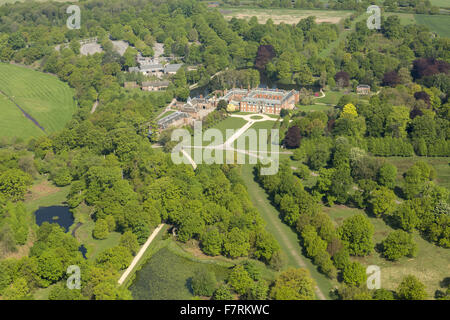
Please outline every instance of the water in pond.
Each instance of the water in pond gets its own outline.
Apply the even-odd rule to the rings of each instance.
[[[86,255],[87,251],[86,247],[82,244],[78,249],[78,251],[82,253],[84,259],[87,259]]]
[[[40,207],[35,213],[36,221],[37,225],[41,226],[43,222],[56,223],[60,225],[60,226],[64,228],[67,233],[70,226],[74,223],[74,219],[73,214],[69,211],[69,207],[65,206],[50,206],[48,207]]]

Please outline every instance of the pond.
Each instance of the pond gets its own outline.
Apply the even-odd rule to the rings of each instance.
[[[84,259],[87,259],[87,255],[86,257],[87,252],[87,248],[82,244],[78,249],[79,253],[80,251]]]
[[[45,222],[52,223],[56,223],[66,230],[67,233],[70,227],[74,222],[73,214],[69,210],[69,206],[50,206],[48,207],[41,207],[37,210],[35,212],[36,221],[37,225],[41,226]]]

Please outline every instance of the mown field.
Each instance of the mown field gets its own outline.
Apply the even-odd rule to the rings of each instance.
[[[369,256],[361,258],[354,258],[366,266],[371,265],[376,265],[380,267],[381,271],[381,287],[388,289],[395,290],[405,275],[412,274],[419,278],[425,285],[430,299],[433,298],[436,290],[442,290],[440,283],[444,278],[449,276],[450,264],[450,250],[435,245],[425,240],[417,233],[417,232],[413,232],[413,238],[418,246],[418,253],[416,257],[412,258],[404,257],[396,262],[389,261],[382,257],[380,253],[375,251]],[[336,205],[332,207],[324,207],[324,211],[328,213],[335,223],[338,225],[342,223],[344,219],[359,213],[365,213],[361,210],[340,205]],[[381,219],[369,217],[370,222],[374,225],[375,231],[373,239],[375,245],[386,238],[388,234],[394,230]]]
[[[283,8],[269,8],[267,9],[254,7],[222,7],[221,12],[228,21],[233,17],[241,19],[249,19],[254,16],[256,16],[259,23],[265,23],[270,18],[276,24],[282,23],[291,24],[296,24],[301,20],[310,16],[315,16],[318,23],[326,22],[331,23],[337,23],[342,19],[352,15],[350,11],[315,10],[307,10]]]
[[[387,16],[393,15],[397,15],[399,17],[400,21],[403,25],[412,24],[417,24],[427,26],[431,31],[436,32],[439,36],[446,37],[450,37],[450,15],[426,15],[422,14],[402,13],[386,13]],[[450,8],[450,3],[448,3],[448,4]]]
[[[2,113],[0,120],[0,136],[28,138],[44,134],[30,119],[27,119],[14,103],[18,105],[33,118],[45,129],[45,133],[51,133],[56,131],[62,129],[71,118],[76,109],[76,104],[73,94],[73,90],[65,83],[59,80],[55,76],[35,71],[24,67],[2,63],[0,63],[0,89],[4,94],[0,96],[0,106]]]
[[[417,23],[417,24],[421,24],[426,26],[431,30],[435,32],[439,35],[443,37],[450,37],[450,15],[415,15],[415,19]]]
[[[37,127],[33,122],[25,118],[25,117],[19,108],[6,96],[0,93],[0,108],[1,112],[0,123],[0,136],[11,138],[12,137],[35,137],[40,136],[45,134],[42,130]]]

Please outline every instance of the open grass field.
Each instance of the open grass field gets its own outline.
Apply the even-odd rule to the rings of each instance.
[[[2,115],[0,121],[0,135],[6,137],[10,138],[15,137],[36,137],[41,136],[46,134],[40,129],[31,121],[25,118],[25,117],[19,108],[6,96],[0,93],[0,109]]]
[[[234,17],[241,19],[249,19],[254,16],[256,16],[259,23],[265,23],[269,18],[276,24],[284,23],[289,24],[296,24],[301,20],[310,16],[315,16],[318,23],[322,23],[324,22],[336,24],[342,19],[352,14],[350,11],[313,10],[307,10],[283,8],[269,8],[267,9],[254,7],[224,7],[221,11],[225,18],[229,20]]]
[[[388,162],[396,166],[398,170],[397,178],[399,182],[402,180],[402,176],[404,172],[410,168],[414,163],[420,160],[424,161],[428,163],[433,166],[436,170],[437,177],[436,179],[436,183],[449,189],[450,189],[450,157],[421,157],[415,156],[413,157],[388,157],[384,158]]]
[[[427,26],[430,30],[436,32],[439,36],[444,37],[450,37],[450,15],[424,15],[420,14],[422,15],[415,15],[415,19],[417,23],[423,25]]]
[[[35,181],[30,191],[26,196],[25,201],[25,205],[27,209],[32,212],[36,211],[40,207],[59,205],[63,205],[65,203],[67,195],[70,189],[70,186],[63,187],[61,188],[53,186],[50,182],[42,178]]]
[[[191,300],[194,296],[190,284],[190,279],[201,269],[206,269],[214,273],[218,282],[224,281],[228,276],[232,265],[224,263],[219,263],[215,261],[202,260],[194,258],[188,254],[180,252],[180,249],[177,244],[169,240],[164,247],[152,255],[139,271],[136,272],[136,276],[129,288],[135,300]]]
[[[430,0],[431,4],[435,6],[446,8],[450,8],[450,2],[447,0]]]
[[[381,269],[381,284],[382,288],[395,290],[405,275],[411,274],[417,276],[425,285],[430,298],[433,298],[436,290],[442,290],[440,283],[444,278],[449,276],[450,264],[450,250],[439,247],[426,241],[419,234],[414,233],[413,237],[418,246],[418,255],[414,258],[405,257],[396,262],[392,262],[385,259],[377,252],[373,252],[370,256],[354,259],[359,261],[366,266],[371,265],[378,265]],[[335,205],[332,207],[324,207],[324,211],[327,212],[336,224],[341,224],[344,219],[358,213],[365,213],[358,209]],[[370,222],[374,225],[375,231],[373,240],[375,244],[380,243],[393,229],[389,226],[381,219],[369,217]]]
[[[38,128],[30,119],[26,118],[20,110],[11,102],[6,102],[7,99],[12,100],[39,123],[45,130],[47,134],[62,129],[71,118],[76,109],[76,104],[73,95],[73,90],[65,83],[57,79],[56,76],[35,71],[31,69],[19,66],[2,63],[0,63],[0,90],[5,94],[0,97],[2,116],[0,119],[0,136],[18,136],[23,138],[27,138],[42,134],[42,130]],[[14,108],[18,109],[16,111],[12,110]],[[11,130],[12,125],[15,129]],[[31,126],[37,127],[34,129]]]
[[[325,97],[321,98],[314,99],[315,104],[316,103],[320,103],[329,104],[335,105],[344,94],[344,92],[342,91],[325,91]]]
[[[332,108],[332,107],[328,105],[323,105],[315,104],[313,105],[298,105],[297,108],[298,111],[312,112],[313,111],[326,111]]]
[[[76,237],[80,243],[84,245],[87,250],[86,257],[90,260],[95,260],[98,255],[99,254],[107,249],[115,246],[119,244],[121,234],[117,232],[111,232],[106,239],[100,240],[94,239],[92,236],[92,231],[95,226],[95,222],[90,219],[90,220],[84,223],[77,229],[75,233]],[[76,222],[72,225],[71,230],[78,223]]]
[[[399,17],[400,21],[403,25],[412,24],[418,24],[426,26],[432,31],[437,33],[440,37],[450,37],[450,15],[426,15],[422,14],[402,13],[385,13],[387,16],[392,15],[396,15]],[[448,2],[448,7],[450,7],[450,2]]]

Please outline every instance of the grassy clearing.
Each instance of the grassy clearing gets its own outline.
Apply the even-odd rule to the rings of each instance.
[[[177,112],[174,110],[170,110],[165,112],[159,117],[162,118],[163,118],[171,114]]]
[[[225,18],[225,19],[229,20],[234,17],[236,18],[249,20],[251,17],[256,16],[259,23],[265,23],[269,18],[276,24],[284,23],[289,24],[296,24],[301,20],[310,16],[316,16],[316,22],[321,23],[325,22],[330,23],[337,23],[342,19],[350,15],[350,11],[313,10],[307,10],[284,8],[268,8],[268,9],[252,7],[224,7],[221,11]]]
[[[428,163],[433,166],[436,170],[437,176],[436,183],[449,189],[450,189],[450,157],[421,157],[416,156],[412,157],[385,157],[384,159],[388,162],[396,166],[398,170],[397,179],[400,183],[402,180],[403,173],[407,171],[414,163],[420,160]]]
[[[190,280],[198,270],[205,268],[215,274],[218,282],[223,281],[228,277],[231,265],[215,262],[217,261],[203,261],[192,257],[187,254],[180,252],[180,249],[176,243],[170,240],[167,240],[162,243],[163,247],[158,251],[144,264],[140,270],[136,272],[136,276],[134,281],[129,288],[135,300],[175,300],[192,299],[194,296],[190,287]]]
[[[432,5],[441,7],[448,8],[450,7],[450,2],[449,4],[448,0],[430,0],[430,1]]]
[[[370,15],[366,14],[362,14],[362,15],[358,17],[353,21],[352,21],[350,29],[346,29],[341,31],[339,34],[337,39],[331,43],[324,49],[319,53],[319,57],[324,58],[330,55],[331,52],[338,47],[340,43],[346,39],[347,37],[355,28],[356,23],[366,18]]]
[[[423,239],[419,234],[414,233],[413,237],[418,246],[418,252],[417,257],[413,258],[405,257],[396,262],[391,262],[383,258],[378,252],[374,252],[369,256],[355,259],[365,265],[378,265],[381,269],[381,287],[388,289],[395,290],[405,275],[411,274],[417,276],[425,285],[430,298],[434,297],[435,291],[440,289],[440,283],[444,278],[449,276],[450,264],[450,250],[439,247],[432,244]],[[324,207],[324,209],[338,226],[344,219],[358,213],[364,213],[364,211],[357,209],[344,206]],[[368,218],[375,227],[374,240],[375,244],[380,243],[393,229],[389,226],[381,219],[370,217]]]
[[[439,36],[444,37],[450,37],[450,16],[448,15],[427,15],[419,14],[414,16],[417,23],[423,25],[427,26],[430,30],[436,32]]]
[[[47,180],[40,179],[36,180],[30,191],[30,193],[26,196],[25,205],[28,210],[32,212],[36,211],[40,207],[52,206],[57,205],[63,205],[70,190],[70,186],[59,188],[51,185]]]
[[[76,109],[76,105],[73,94],[73,90],[65,83],[61,81],[55,76],[35,71],[31,69],[19,66],[2,63],[0,63],[0,89],[9,97],[30,115],[49,133],[62,129],[71,118]],[[9,136],[8,129],[8,123],[17,123],[19,127],[27,127],[30,123],[34,125],[31,121],[23,116],[21,112],[17,113],[8,112],[8,117],[2,116],[0,122],[0,135],[4,135]],[[28,138],[31,132],[24,131],[21,137]]]
[[[430,31],[436,32],[439,36],[444,37],[450,37],[450,15],[426,15],[422,14],[402,13],[384,13],[387,15],[385,16],[396,15],[399,17],[400,21],[403,25],[414,24],[418,24],[426,26],[430,29]],[[449,8],[450,7],[450,3],[447,3]]]
[[[0,108],[2,116],[0,122],[0,135],[5,136],[9,138],[16,137],[36,137],[41,136],[46,134],[41,130],[30,120],[26,118],[23,114],[11,100],[6,96],[0,93]]]
[[[236,130],[240,128],[245,125],[247,121],[241,118],[233,117],[227,117],[227,118],[220,122],[214,125],[213,128],[220,130],[223,135],[225,141],[226,137],[226,129],[231,129]]]
[[[318,272],[316,267],[311,262],[311,261],[302,254],[302,248],[299,243],[298,237],[296,233],[280,220],[279,213],[271,203],[265,191],[260,187],[258,183],[254,181],[253,171],[253,166],[247,165],[242,165],[242,177],[246,185],[252,202],[266,222],[267,223],[266,228],[277,240],[282,250],[286,254],[287,260],[287,266],[291,266],[297,268],[306,266],[315,280],[318,286],[326,297],[329,298],[328,294],[333,285],[331,281],[322,274]]]
[[[99,254],[107,249],[115,246],[119,244],[121,234],[117,232],[111,232],[106,239],[100,240],[94,239],[92,236],[92,231],[95,226],[95,222],[90,219],[86,222],[77,229],[75,233],[77,239],[80,243],[84,245],[87,250],[86,257],[90,260],[95,260]],[[72,225],[72,229],[78,223],[76,222]]]
[[[389,12],[385,13],[386,17],[394,15],[398,16],[401,24],[406,25],[411,24],[415,24],[416,22],[415,18],[413,13],[402,13],[392,12]]]
[[[319,105],[317,104],[313,105],[299,105],[296,110],[308,112],[317,111],[326,111],[332,108],[331,106],[327,105]]]
[[[342,91],[327,91],[323,93],[325,93],[325,97],[321,98],[314,99],[314,102],[318,102],[320,103],[336,105],[339,100],[345,93]]]

